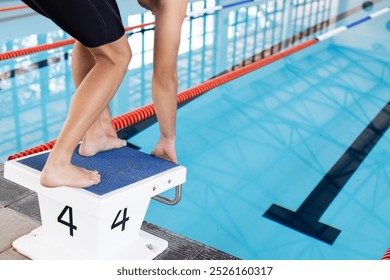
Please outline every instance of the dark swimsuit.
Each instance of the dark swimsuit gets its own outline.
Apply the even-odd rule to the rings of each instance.
[[[124,29],[120,14],[119,9],[115,0],[21,0],[37,12],[49,18],[63,30],[87,47],[96,47],[118,40],[124,33]]]

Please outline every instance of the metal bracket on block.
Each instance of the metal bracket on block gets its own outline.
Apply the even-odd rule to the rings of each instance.
[[[169,199],[165,197],[157,195],[151,198],[162,203],[169,205],[175,205],[179,203],[181,199],[182,191],[182,185],[178,185],[180,186],[176,186],[175,191],[175,195],[174,199]]]

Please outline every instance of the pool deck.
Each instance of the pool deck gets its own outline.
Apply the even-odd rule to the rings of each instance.
[[[30,260],[16,251],[12,248],[12,242],[22,236],[30,232],[41,225],[41,221],[38,200],[36,193],[12,182],[4,178],[4,164],[0,162],[0,260]],[[152,224],[144,221],[141,229],[169,241],[168,249],[155,259],[162,260],[237,260],[238,258],[198,242],[169,231]]]

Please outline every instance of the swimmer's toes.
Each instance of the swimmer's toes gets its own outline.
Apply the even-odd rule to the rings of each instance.
[[[115,148],[119,148],[123,147],[127,145],[127,141],[126,140],[122,140],[118,138],[114,140],[112,140],[113,145]]]
[[[98,184],[101,180],[101,175],[96,171],[92,171],[90,175],[90,179],[92,180],[94,184]]]

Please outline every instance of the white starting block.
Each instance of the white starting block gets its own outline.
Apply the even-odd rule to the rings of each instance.
[[[13,247],[22,254],[32,259],[138,259],[153,259],[168,247],[167,241],[145,232],[140,229],[151,199],[160,193],[184,183],[186,178],[186,168],[127,147],[119,149],[103,152],[89,158],[80,156],[75,152],[72,159],[73,164],[89,169],[98,170],[101,175],[101,182],[97,185],[84,189],[61,187],[52,189],[41,186],[39,180],[42,169],[49,153],[45,152],[6,162],[4,170],[5,178],[30,189],[36,192],[38,196],[42,222],[42,226],[13,242]]]

